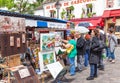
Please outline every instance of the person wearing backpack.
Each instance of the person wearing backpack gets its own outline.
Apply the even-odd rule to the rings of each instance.
[[[118,42],[117,41],[117,37],[115,36],[113,28],[112,27],[109,31],[109,43],[110,55],[109,54],[108,59],[111,61],[109,62],[115,63],[115,53],[114,55],[115,49],[116,47]]]

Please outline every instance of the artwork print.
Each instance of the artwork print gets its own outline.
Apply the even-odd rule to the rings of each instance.
[[[10,36],[10,46],[14,46],[14,36]]]
[[[55,44],[55,34],[49,33],[45,34],[41,34],[40,37],[40,50],[43,51],[54,50]]]
[[[20,47],[20,38],[17,38],[17,47]]]
[[[55,32],[55,46],[61,46],[62,42],[61,41],[62,37],[62,33],[60,32]]]
[[[42,72],[43,71],[47,70],[47,66],[46,65],[56,62],[55,52],[53,51],[49,51],[51,52],[43,52],[39,53],[40,64],[40,68]]]
[[[22,43],[25,43],[26,41],[25,34],[22,34]]]

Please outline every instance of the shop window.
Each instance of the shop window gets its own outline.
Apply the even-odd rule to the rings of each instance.
[[[107,8],[112,8],[114,4],[113,0],[107,0],[107,5],[106,3]]]
[[[74,7],[75,6],[69,6],[71,7],[67,7],[66,10],[66,16],[69,21],[71,19],[76,16],[73,15]]]
[[[54,10],[50,10],[50,17],[54,17],[53,18],[55,17],[56,11]]]
[[[87,16],[88,14],[93,12],[93,5],[91,4],[86,4],[87,12]]]
[[[69,16],[71,13],[71,11],[69,7],[67,7],[66,10],[66,16]]]
[[[118,0],[118,6],[120,6],[120,0]]]
[[[118,32],[120,32],[120,26],[116,26],[116,27],[115,31]]]

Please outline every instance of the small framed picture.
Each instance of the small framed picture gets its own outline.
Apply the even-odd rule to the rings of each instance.
[[[26,39],[25,34],[22,34],[22,43],[25,43],[26,41]]]
[[[17,38],[17,47],[20,47],[20,38]]]
[[[47,52],[39,52],[39,59],[40,63],[39,61],[40,69],[41,71],[45,71],[48,70],[47,66],[46,65],[56,62],[56,58],[55,53],[54,51],[49,51]]]
[[[14,36],[10,36],[10,46],[14,46]]]

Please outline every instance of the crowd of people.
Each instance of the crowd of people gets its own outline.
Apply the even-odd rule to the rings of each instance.
[[[87,68],[89,64],[90,69],[90,73],[89,77],[85,78],[88,80],[92,80],[97,77],[98,77],[98,69],[100,70],[104,70],[105,68],[105,66],[103,62],[103,57],[105,57],[105,55],[103,55],[104,51],[106,54],[106,58],[107,56],[108,61],[112,63],[115,63],[115,56],[114,51],[115,53],[115,48],[117,45],[117,38],[114,33],[114,28],[112,27],[108,29],[107,33],[101,31],[101,27],[99,26],[97,26],[96,29],[93,30],[87,34],[82,34],[78,31],[75,31],[74,35],[72,34],[67,35],[67,40],[62,40],[63,44],[61,45],[66,48],[66,49],[71,48],[71,49],[69,53],[67,53],[67,57],[70,65],[70,74],[71,76],[75,75],[76,72],[80,72]],[[75,57],[77,57],[77,67],[75,67],[75,59],[76,61]]]

